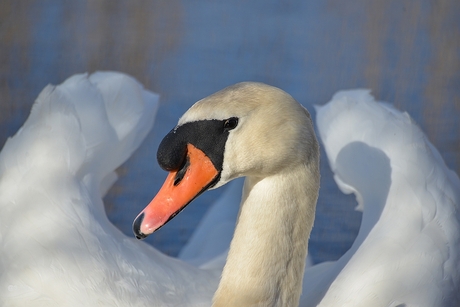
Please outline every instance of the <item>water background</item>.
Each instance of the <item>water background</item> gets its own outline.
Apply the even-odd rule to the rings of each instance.
[[[460,167],[460,1],[341,0],[279,1],[270,0],[240,1],[171,0],[147,1],[97,0],[91,1],[21,1],[5,0],[0,3],[0,147],[22,124],[28,115],[33,101],[46,84],[59,84],[72,74],[100,70],[117,70],[133,75],[149,89],[161,94],[161,106],[153,129],[142,146],[118,171],[120,178],[104,199],[109,217],[122,231],[131,236],[131,221],[156,193],[166,176],[156,163],[156,150],[161,139],[176,123],[180,115],[196,101],[224,87],[240,81],[260,81],[282,88],[314,113],[313,105],[326,103],[337,90],[353,88],[370,88],[378,99],[391,102],[409,113],[427,134],[446,161],[447,165],[459,173]],[[350,247],[358,231],[361,214],[354,211],[354,197],[344,195],[336,188],[323,151],[321,188],[315,225],[311,236],[310,249],[314,262],[337,259]],[[186,241],[209,206],[222,192],[222,188],[202,195],[176,218],[146,241],[169,255],[176,255]]]

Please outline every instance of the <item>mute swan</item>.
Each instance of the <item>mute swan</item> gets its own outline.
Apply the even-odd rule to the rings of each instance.
[[[151,128],[158,104],[158,96],[145,90],[133,79],[123,74],[106,72],[72,76],[61,85],[46,87],[39,96],[27,121],[17,134],[7,141],[0,155],[0,273],[0,306],[79,306],[208,306],[218,283],[218,275],[210,271],[201,270],[163,255],[147,244],[125,236],[109,222],[105,214],[101,197],[116,178],[113,170],[131,155]]]
[[[312,228],[319,187],[319,148],[309,113],[289,95],[281,90],[264,84],[248,82],[231,86],[196,103],[181,118],[178,124],[161,142],[157,155],[160,166],[170,172],[163,186],[151,203],[141,212],[134,222],[133,228],[137,238],[143,238],[162,226],[179,212],[192,200],[206,189],[218,187],[237,177],[246,177],[241,207],[234,235],[218,289],[213,300],[213,306],[297,306],[299,301],[309,234]]]
[[[134,222],[133,228],[137,238],[142,238],[161,227],[204,190],[220,186],[237,177],[246,176],[238,222],[219,286],[214,298],[214,306],[296,306],[302,285],[301,279],[308,236],[312,226],[319,181],[318,162],[318,149],[308,113],[287,94],[271,87],[255,83],[243,83],[228,88],[198,102],[181,117],[177,126],[165,137],[158,150],[158,159],[161,166],[170,172],[162,189]],[[344,192],[356,194],[360,209],[364,210],[362,223],[358,236],[351,249],[336,262],[323,263],[306,269],[300,306],[459,306],[460,224],[459,220],[460,186],[458,176],[446,167],[439,154],[408,116],[386,105],[376,103],[366,90],[339,92],[327,106],[318,108],[318,128],[337,182]],[[212,233],[207,225],[197,231]]]
[[[157,106],[157,96],[145,90],[132,78],[118,73],[97,73],[90,76],[77,74],[58,87],[49,86],[40,94],[29,118],[19,132],[6,143],[0,155],[0,306],[209,306],[219,280],[218,271],[202,270],[161,254],[150,246],[124,236],[108,221],[103,208],[101,197],[116,178],[113,170],[131,154],[151,127]],[[375,103],[367,92],[351,91],[336,95],[332,102],[318,111],[318,128],[337,182],[347,192],[354,192],[363,211],[363,222],[357,239],[352,248],[339,261],[320,264],[306,269],[300,306],[454,306],[459,305],[459,203],[460,183],[458,177],[445,166],[439,154],[410,120],[408,115]],[[209,253],[197,261],[203,267],[219,268],[221,259],[209,262],[215,254],[209,246],[199,252]],[[196,232],[216,235],[232,227],[232,218],[222,217],[226,224],[223,228],[204,228]],[[183,258],[195,257],[184,249]],[[206,245],[190,246],[189,252],[200,248]],[[226,194],[233,193],[239,186],[233,186]],[[216,212],[210,217],[214,219],[223,212]]]

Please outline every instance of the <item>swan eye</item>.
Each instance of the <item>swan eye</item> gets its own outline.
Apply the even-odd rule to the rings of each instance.
[[[238,118],[234,117],[224,120],[224,130],[231,130],[235,128],[238,124]]]

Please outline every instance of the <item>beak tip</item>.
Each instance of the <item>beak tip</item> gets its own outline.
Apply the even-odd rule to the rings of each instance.
[[[147,236],[143,234],[135,234],[135,238],[139,240],[142,240],[146,238]]]
[[[143,221],[144,217],[144,212],[143,212],[134,220],[133,225],[133,231],[136,238],[136,239],[140,240],[145,239],[148,235],[143,233],[141,230],[141,225]]]

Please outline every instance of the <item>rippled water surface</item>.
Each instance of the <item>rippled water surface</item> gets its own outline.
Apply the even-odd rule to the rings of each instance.
[[[176,123],[178,118],[195,101],[233,83],[250,80],[263,82],[282,88],[303,104],[314,114],[313,105],[326,103],[337,90],[352,88],[370,88],[378,99],[393,102],[397,107],[410,113],[440,151],[449,167],[460,172],[460,2],[455,0],[437,1],[358,0],[354,2],[337,0],[289,1],[121,1],[109,0],[87,1],[8,1],[0,2],[0,145],[20,127],[28,115],[31,105],[43,87],[50,83],[56,84],[75,73],[99,70],[117,70],[133,75],[148,88],[161,94],[161,107],[152,132],[131,159],[119,169],[120,179],[105,198],[108,216],[126,235],[131,235],[131,222],[140,210],[149,202],[161,185],[165,175],[156,164],[156,149],[161,139]],[[322,183],[315,224],[310,243],[311,253],[315,262],[336,259],[350,247],[359,227],[360,213],[354,211],[354,197],[342,195],[337,189],[324,157],[322,163]],[[206,192],[171,222],[149,238],[147,242],[174,256],[186,241],[208,207],[221,194],[221,190]]]

